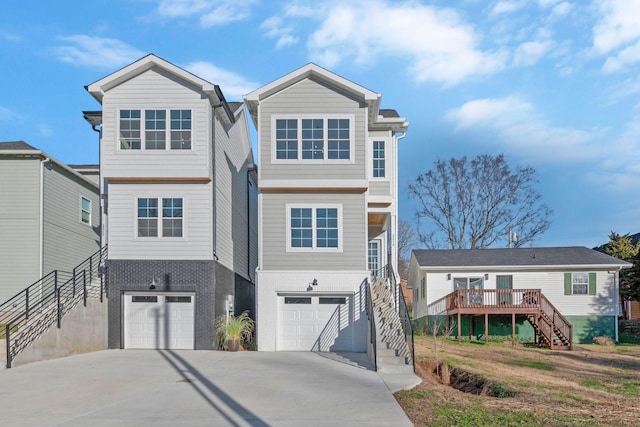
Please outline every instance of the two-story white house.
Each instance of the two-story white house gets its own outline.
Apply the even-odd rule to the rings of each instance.
[[[367,323],[363,290],[369,277],[389,263],[397,271],[397,146],[409,124],[393,110],[380,110],[381,95],[376,93],[314,64],[308,64],[246,95],[245,100],[258,132],[259,234],[259,259],[256,273],[257,339],[259,350],[367,351]]]
[[[217,316],[225,314],[229,308],[236,312],[253,308],[254,277],[257,255],[257,188],[247,120],[242,103],[227,103],[219,87],[177,66],[151,54],[87,86],[87,90],[102,106],[102,111],[86,111],[84,116],[100,133],[100,187],[102,214],[102,244],[108,246],[107,277],[109,308],[108,347],[113,348],[163,348],[214,349],[214,321]]]

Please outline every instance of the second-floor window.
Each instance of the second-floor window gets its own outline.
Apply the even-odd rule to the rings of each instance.
[[[385,141],[373,141],[373,177],[380,178],[385,177]]]
[[[82,196],[81,199],[81,222],[85,224],[91,225],[91,200],[87,198]]]
[[[160,110],[120,110],[119,117],[119,150],[167,150],[167,140],[171,141],[168,147],[172,150],[191,150],[192,127],[191,110]]]
[[[320,207],[306,206],[288,206],[288,250],[340,250],[340,233],[341,209],[336,206],[324,206]]]
[[[183,198],[137,198],[137,237],[183,237]]]
[[[352,160],[352,119],[344,118],[308,117],[310,118],[275,118],[273,122],[274,130],[274,160],[327,161]]]

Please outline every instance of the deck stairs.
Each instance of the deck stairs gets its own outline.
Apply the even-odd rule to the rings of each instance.
[[[538,313],[534,315],[527,315],[527,319],[534,329],[536,340],[539,346],[549,348],[553,350],[572,350],[572,326],[557,310],[548,300],[545,296],[541,294],[541,300],[540,309]]]
[[[372,281],[371,289],[376,335],[376,362],[377,370],[381,372],[398,373],[413,373],[414,369],[412,357],[410,350],[406,341],[399,314],[395,307],[394,300],[390,289],[386,284],[386,278],[377,278]]]

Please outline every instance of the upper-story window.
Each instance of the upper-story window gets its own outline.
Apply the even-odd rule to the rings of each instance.
[[[162,208],[159,210],[159,199],[155,198],[137,198],[137,237],[183,237],[183,198],[164,198],[160,199]],[[161,220],[161,226],[159,226],[159,220]]]
[[[294,250],[324,250],[333,251],[340,250],[341,246],[341,231],[340,227],[341,219],[341,208],[338,206],[311,206],[287,205],[287,211],[288,227],[287,229],[288,251]]]
[[[87,198],[82,196],[81,199],[81,217],[80,219],[82,223],[86,224],[91,225],[91,200]]]
[[[373,177],[381,178],[385,177],[385,141],[373,141]]]
[[[565,273],[565,295],[596,295],[596,272],[574,272],[572,273]]]
[[[161,109],[157,110],[120,110],[119,119],[119,146],[121,150],[167,150],[167,140],[171,141],[168,147],[173,150],[191,149],[192,127],[191,110],[170,110]],[[169,127],[166,120],[170,120]]]
[[[288,161],[292,160],[305,161],[348,161],[352,159],[353,142],[353,118],[308,116],[302,117],[280,117],[273,118],[273,138],[274,144],[273,159],[277,161]]]

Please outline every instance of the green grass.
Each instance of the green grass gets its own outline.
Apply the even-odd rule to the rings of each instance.
[[[602,382],[594,379],[585,379],[581,381],[581,385],[585,387],[604,391],[628,397],[636,397],[640,396],[640,382],[629,380],[624,380],[622,383],[616,384]]]
[[[510,411],[508,412],[491,410],[479,404],[465,405],[446,404],[433,410],[433,414],[437,417],[435,421],[429,424],[433,426],[467,426],[471,427],[480,426],[493,426],[500,425],[504,426],[517,425],[538,426],[542,424],[536,420],[533,413],[516,411]]]
[[[506,362],[507,364],[515,366],[524,367],[547,371],[556,371],[556,366],[543,362],[539,361],[529,360],[517,359],[519,360],[514,360]]]
[[[640,345],[640,335],[637,334],[621,333],[619,335],[619,343],[622,344],[627,344]]]

